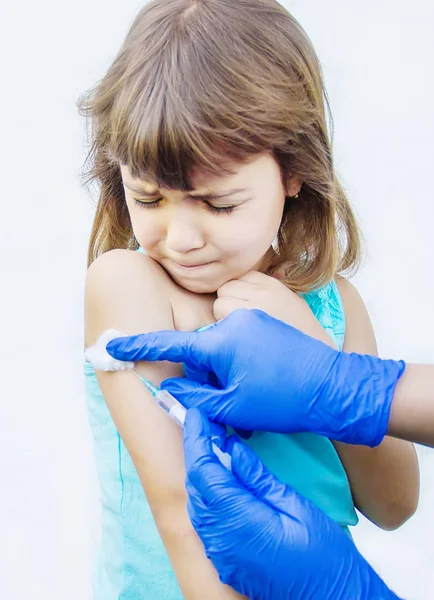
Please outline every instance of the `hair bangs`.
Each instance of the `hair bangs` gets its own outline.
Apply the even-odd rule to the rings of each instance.
[[[125,74],[123,84],[118,89],[111,112],[111,144],[114,156],[129,167],[134,177],[151,179],[160,187],[192,191],[194,172],[204,170],[214,174],[231,173],[228,164],[232,161],[242,162],[265,150],[271,150],[270,138],[266,106],[269,110],[269,96],[249,79],[254,62],[249,61],[242,75],[237,74],[236,65],[242,62],[235,57],[226,60],[223,67],[220,60],[223,44],[209,37],[209,27],[193,27],[188,22],[181,25],[174,20],[166,32],[165,43],[155,39],[155,32],[149,33],[142,45],[134,66]],[[276,128],[274,122],[272,127],[274,135]]]
[[[125,86],[116,100],[112,116],[110,143],[113,160],[128,166],[133,177],[153,181],[158,187],[193,191],[195,173],[203,171],[214,174],[231,174],[230,161],[244,161],[263,148],[242,148],[240,141],[240,131],[231,132],[218,116],[222,105],[214,105],[214,110],[206,103],[202,103],[198,90],[192,90],[185,80],[182,86],[178,77],[173,81],[173,68],[165,74],[154,72],[152,79],[145,81],[131,89]]]

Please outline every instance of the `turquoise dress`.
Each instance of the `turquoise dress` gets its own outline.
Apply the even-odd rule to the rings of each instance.
[[[93,600],[182,600],[182,596],[144,494],[141,484],[130,457],[111,418],[98,384],[93,368],[85,363],[85,388],[97,466],[101,489],[102,519],[101,539],[94,571],[93,583],[94,591]],[[287,435],[261,432],[255,432],[245,443],[252,448],[275,475],[312,501],[344,528],[358,524],[346,474],[332,443],[327,438],[308,433]],[[345,331],[344,311],[336,283],[332,281],[321,289],[310,292],[304,296],[313,312],[338,347],[342,348]]]

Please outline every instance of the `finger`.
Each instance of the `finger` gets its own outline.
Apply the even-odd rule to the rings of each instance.
[[[196,528],[201,517],[204,518],[204,515],[207,515],[207,505],[204,499],[200,493],[190,482],[187,476],[185,483],[186,490],[188,495],[187,498],[187,512],[190,520]]]
[[[226,450],[232,457],[232,471],[235,476],[246,489],[258,499],[291,516],[296,512],[298,507],[305,503],[304,499],[296,493],[294,489],[278,480],[268,469],[257,456],[255,452],[236,439],[235,435],[227,439]]]
[[[217,291],[217,297],[230,297],[235,298],[241,300],[247,300],[251,297],[252,291],[251,286],[245,281],[240,279],[236,280],[231,280],[221,286]]]
[[[263,282],[263,281],[270,276],[268,276],[255,270],[250,270],[252,271],[249,271],[244,275],[238,279],[238,281],[247,283],[248,284],[255,284]]]
[[[204,385],[199,382],[193,381],[183,378],[169,378],[161,382],[161,388],[167,391],[175,397],[187,409],[197,408],[202,410],[212,421],[219,421],[225,412],[226,404],[225,399],[226,391],[218,389],[210,385]]]
[[[190,519],[193,523],[196,517],[196,513],[202,514],[206,514],[207,506],[201,494],[189,480],[189,472],[193,465],[201,460],[214,459],[210,454],[210,447],[208,435],[197,444],[197,438],[202,436],[204,418],[197,409],[192,409],[187,412],[183,430],[184,450],[184,459],[186,470],[186,477],[185,484],[188,495],[187,502],[187,511]]]
[[[107,344],[106,348],[108,353],[115,358],[119,360],[136,362],[144,360],[147,361],[156,361],[165,360],[173,362],[185,362],[193,366],[201,368],[205,370],[211,370],[209,360],[209,353],[201,351],[200,334],[196,332],[166,331],[160,331],[126,337],[116,338]]]
[[[184,363],[183,366],[184,376],[189,380],[202,384],[207,384],[214,385],[215,381],[215,376],[213,379],[211,376],[212,374],[199,368],[188,365],[188,363]]]
[[[192,409],[187,411],[183,432],[184,443],[186,452],[185,456],[186,470],[190,469],[193,463],[211,457],[214,461],[215,457],[212,447],[212,439],[219,438],[218,444],[224,448],[226,436],[226,431],[224,427],[210,421],[204,413],[197,409]]]
[[[213,313],[216,320],[221,320],[227,317],[236,310],[245,308],[249,308],[248,301],[243,299],[240,299],[229,296],[223,296],[217,298],[213,306]]]
[[[233,475],[222,465],[213,452],[211,438],[216,432],[215,427],[200,410],[188,410],[183,431],[184,443],[184,453],[187,476],[187,483],[195,488],[206,503],[214,503],[220,499],[226,501],[234,491],[239,491],[240,487]],[[221,436],[221,430],[217,433]]]

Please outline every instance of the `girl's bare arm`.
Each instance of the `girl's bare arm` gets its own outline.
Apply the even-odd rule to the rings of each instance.
[[[417,507],[419,496],[419,473],[417,457],[413,445],[409,442],[387,437],[376,449],[334,442],[348,476],[356,507],[369,519],[385,530],[392,530],[397,528],[413,515]],[[378,355],[374,332],[365,306],[359,294],[352,284],[345,280],[339,278],[338,283],[345,309],[347,325],[344,346],[345,351],[363,354]]]
[[[356,506],[370,519],[383,529],[393,529],[399,526],[413,514],[417,506],[419,491],[419,478],[417,458],[412,444],[388,437],[379,447],[374,449],[358,446],[350,446],[339,443],[335,444],[348,476]],[[230,282],[218,291],[218,299],[214,306],[214,313],[217,318],[223,318],[239,307],[258,308],[279,319],[328,344],[333,347],[334,343],[313,314],[306,301],[275,279],[263,274],[251,272],[236,282]],[[344,349],[349,352],[365,353],[375,355],[377,351],[374,333],[364,304],[354,287],[347,281],[340,279],[338,283],[344,303],[347,324]]]
[[[98,381],[115,424],[130,454],[138,473],[160,534],[184,597],[189,600],[232,600],[243,598],[231,588],[220,583],[215,569],[205,555],[203,547],[188,518],[186,507],[185,474],[181,431],[155,403],[138,378],[132,372],[98,373]],[[86,287],[85,317],[87,346],[94,344],[102,331],[113,328],[132,334],[154,330],[173,328],[172,308],[169,297],[167,276],[155,262],[139,253],[117,250],[103,255],[93,263],[88,272]],[[181,374],[181,366],[160,361],[160,363],[142,363],[137,370],[157,385],[164,379]]]

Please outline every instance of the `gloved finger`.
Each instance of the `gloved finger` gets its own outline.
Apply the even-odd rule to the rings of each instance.
[[[211,372],[209,353],[202,351],[200,341],[200,333],[175,331],[168,330],[126,337],[116,338],[107,344],[106,349],[110,355],[119,360],[136,362],[141,361],[156,361],[165,360],[173,362],[184,362],[193,366]]]
[[[184,450],[185,465],[187,471],[196,463],[205,462],[209,459],[213,460],[216,458],[212,448],[212,441],[220,448],[225,451],[226,441],[226,428],[209,420],[206,415],[197,409],[191,409],[187,411],[183,430]]]
[[[193,486],[200,495],[205,503],[209,504],[221,501],[231,503],[231,499],[241,488],[231,472],[223,466],[213,452],[211,439],[217,430],[215,424],[211,424],[205,415],[197,409],[188,410],[183,430],[184,442],[184,456],[187,474],[186,479],[187,484]],[[220,428],[218,435],[222,434]]]
[[[213,554],[212,549],[216,541],[217,533],[224,517],[219,510],[214,507],[210,509],[205,503],[203,498],[198,490],[187,480],[186,487],[188,493],[187,500],[187,514],[196,532],[201,539],[204,545],[204,550],[208,559],[212,560]],[[209,536],[210,530],[213,534],[214,544],[209,549]]]
[[[184,363],[183,367],[184,369],[184,373],[186,378],[202,384],[217,385],[217,378],[213,372],[209,372],[205,371],[201,368],[191,364]],[[198,334],[199,333],[210,329],[216,327],[218,322],[206,325],[196,330]]]
[[[232,471],[235,476],[246,489],[257,498],[289,516],[293,516],[295,510],[298,506],[301,498],[294,489],[278,480],[268,469],[257,456],[255,452],[240,442],[234,435],[226,440],[226,450],[232,457]]]
[[[184,363],[183,367],[184,371],[185,378],[196,382],[202,384],[207,384],[215,387],[219,387],[218,380],[216,376],[213,372],[206,371],[200,368]]]
[[[187,512],[190,520],[196,527],[200,521],[200,518],[204,519],[208,514],[207,506],[203,498],[199,492],[191,483],[187,477],[185,484],[188,495],[187,498]]]
[[[210,419],[218,422],[222,422],[222,416],[224,415],[226,406],[225,399],[228,393],[226,390],[221,390],[209,385],[205,385],[185,378],[178,377],[176,378],[169,378],[161,382],[161,388],[172,394],[186,409],[198,408],[205,412]]]

